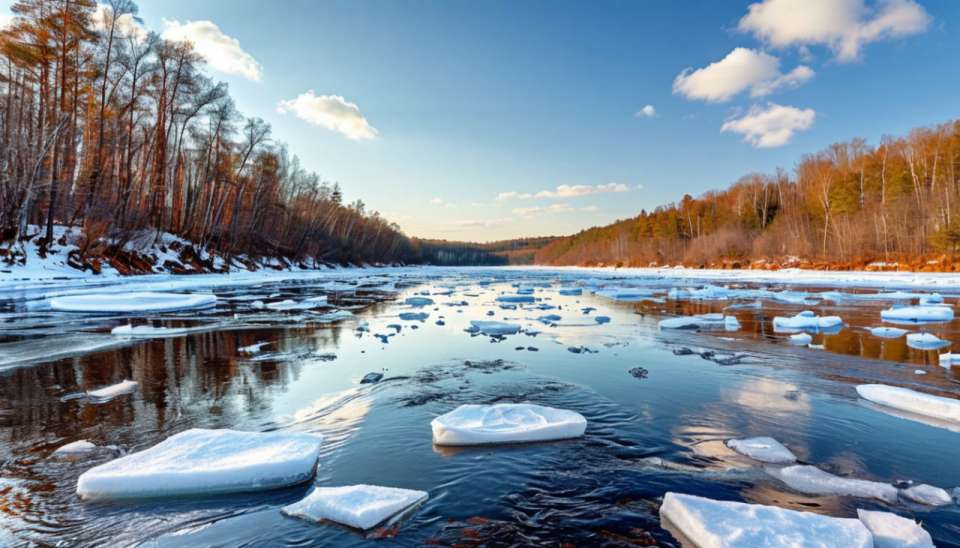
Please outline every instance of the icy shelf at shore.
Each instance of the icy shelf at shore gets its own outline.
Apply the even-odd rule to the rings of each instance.
[[[584,435],[587,422],[583,416],[573,411],[531,404],[504,403],[491,405],[463,405],[452,411],[436,418],[431,423],[434,444],[440,445],[457,446],[537,442],[575,438]]]
[[[422,491],[361,484],[341,487],[317,487],[305,498],[282,509],[283,514],[315,522],[330,521],[361,530],[368,530],[398,517],[427,499],[429,493]]]
[[[77,483],[77,492],[83,499],[92,500],[141,498],[173,496],[208,495],[265,490],[302,483],[313,477],[322,439],[319,435],[311,434],[272,432],[263,433],[222,430],[191,429],[175,435],[148,449],[127,455],[90,469],[80,476]]]
[[[905,388],[879,384],[857,385],[856,390],[860,397],[873,403],[898,410],[960,424],[960,400],[931,395]]]
[[[660,518],[699,548],[753,547],[822,547],[873,548],[873,538],[866,526],[857,519],[838,518],[762,505],[728,501],[720,501],[697,496],[668,492],[660,508]]]
[[[208,308],[217,305],[217,296],[210,294],[189,294],[146,292],[131,292],[133,293],[100,294],[88,294],[68,296],[54,298],[49,301],[50,308],[57,311],[81,313],[157,313]]]
[[[735,451],[752,459],[762,462],[779,464],[788,463],[792,463],[797,460],[795,454],[774,438],[768,437],[753,437],[755,438],[733,439],[727,441],[726,445]]]

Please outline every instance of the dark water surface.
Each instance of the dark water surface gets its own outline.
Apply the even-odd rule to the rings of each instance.
[[[364,545],[378,540],[335,526],[314,524],[282,516],[278,509],[305,496],[310,486],[231,496],[117,503],[85,503],[75,495],[76,477],[91,467],[193,427],[316,432],[325,435],[315,485],[367,483],[426,490],[431,496],[413,517],[372,535],[398,545],[560,544],[601,545],[677,545],[657,516],[662,495],[673,491],[851,517],[861,508],[889,510],[921,521],[939,546],[960,545],[960,509],[795,493],[768,474],[763,467],[728,450],[722,442],[733,437],[772,435],[792,449],[801,460],[840,475],[888,482],[923,481],[950,490],[960,485],[960,432],[898,417],[856,399],[856,383],[883,382],[954,397],[960,396],[960,369],[940,368],[935,351],[910,350],[903,339],[877,339],[863,328],[880,325],[879,311],[892,303],[855,302],[790,305],[764,300],[760,308],[728,308],[754,299],[699,302],[653,299],[637,303],[614,302],[595,295],[561,296],[557,289],[576,275],[550,272],[444,271],[407,277],[395,292],[374,287],[336,294],[302,280],[214,290],[221,298],[216,310],[133,318],[159,326],[210,326],[208,331],[161,339],[117,341],[108,332],[129,319],[54,313],[31,295],[0,302],[0,545]],[[523,446],[447,449],[432,446],[429,421],[461,404],[523,401],[579,411],[589,423],[584,439]],[[772,333],[771,318],[807,309],[843,317],[847,325],[837,333],[814,335],[815,348],[788,346],[787,335]],[[333,326],[315,324],[313,314],[252,308],[253,298],[268,302],[327,294],[336,307],[353,309],[357,318]],[[725,310],[739,317],[743,329],[735,332],[659,332],[656,322],[664,316]],[[539,283],[534,294],[544,309],[503,310],[494,299],[520,281]],[[510,320],[541,333],[523,333],[497,340],[464,332],[470,320]],[[98,404],[76,395],[127,379],[140,383],[135,393]],[[49,457],[57,447],[82,438],[108,448],[74,462]],[[923,326],[944,339],[960,341],[960,323]],[[428,293],[437,304],[414,310],[402,302],[407,296]],[[708,349],[722,356],[741,354],[737,364],[721,365],[698,354]],[[403,321],[400,312],[428,311],[426,321]],[[372,385],[358,383],[369,372],[383,372],[385,380]],[[252,357],[237,349],[260,342],[270,343]],[[554,325],[535,321],[545,313],[562,316]],[[691,348],[694,354],[675,355],[678,348]]]

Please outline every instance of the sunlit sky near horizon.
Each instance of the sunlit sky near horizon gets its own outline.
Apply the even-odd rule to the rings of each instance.
[[[268,120],[275,139],[286,142],[304,166],[343,186],[347,200],[359,198],[414,236],[483,241],[525,236],[558,235],[636,215],[638,211],[728,185],[749,172],[791,168],[802,155],[859,136],[874,144],[883,136],[950,120],[960,113],[959,1],[944,0],[599,1],[370,1],[140,0],[140,14],[146,27],[172,38],[192,39],[208,60],[210,75],[227,82],[241,112]]]

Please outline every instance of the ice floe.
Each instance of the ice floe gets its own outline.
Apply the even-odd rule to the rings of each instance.
[[[533,303],[537,300],[531,295],[502,295],[496,298],[496,302],[505,303],[519,304],[526,303]]]
[[[88,294],[57,297],[50,300],[49,305],[54,310],[65,312],[103,313],[155,313],[208,308],[216,305],[217,297],[212,294],[188,294],[145,292],[131,292],[133,293],[101,294]]]
[[[875,404],[915,414],[956,423],[960,421],[960,400],[931,395],[900,387],[878,384],[857,385],[856,389],[859,396]]]
[[[905,329],[890,327],[873,327],[868,329],[872,335],[881,338],[898,338],[905,335],[909,332]]]
[[[804,311],[792,317],[786,317],[778,316],[774,318],[773,323],[774,330],[778,332],[792,332],[804,330],[811,330],[816,331],[821,330],[838,328],[843,325],[843,319],[837,316],[826,316],[822,317],[818,316],[812,311]]]
[[[307,310],[327,305],[325,296],[323,299],[319,301],[310,299],[302,301],[297,301],[289,299],[268,303],[264,306],[268,309],[278,311],[290,311]]]
[[[287,515],[315,522],[328,521],[339,523],[360,530],[369,530],[404,514],[427,499],[429,493],[422,491],[361,484],[341,487],[317,487],[304,499],[284,507],[281,511]]]
[[[774,438],[768,437],[753,437],[755,438],[733,439],[727,441],[726,445],[733,450],[754,460],[762,462],[778,464],[787,463],[792,463],[797,460],[795,455],[786,447]]]
[[[559,294],[563,296],[578,296],[582,295],[582,288],[576,287],[571,288],[560,288],[558,291]]]
[[[919,524],[912,520],[889,512],[873,511],[858,509],[858,518],[872,535],[874,548],[935,548],[931,536]]]
[[[233,430],[192,429],[175,435],[148,449],[127,455],[95,467],[82,474],[77,481],[77,493],[86,500],[143,498],[167,496],[209,495],[265,490],[297,484],[309,480],[314,474],[322,437],[315,434],[277,432],[244,432]]]
[[[198,332],[207,331],[213,328],[213,326],[206,326],[184,327],[177,328],[171,327],[156,327],[149,325],[140,325],[134,326],[129,324],[116,327],[111,330],[111,334],[118,337],[139,338],[153,338],[176,337]]]
[[[316,322],[321,323],[334,323],[350,319],[354,317],[353,313],[347,310],[336,310],[331,312],[321,313],[312,313],[311,319]]]
[[[602,288],[594,292],[598,296],[603,297],[611,300],[623,302],[635,302],[644,300],[650,298],[653,294],[652,290],[645,289],[621,287]]]
[[[822,547],[871,548],[873,544],[872,536],[865,525],[857,519],[838,518],[762,505],[716,500],[668,491],[660,508],[661,520],[674,527],[681,535],[700,548],[753,547]]]
[[[792,345],[804,346],[808,345],[812,343],[812,336],[807,333],[798,333],[790,336],[789,341]]]
[[[511,323],[498,321],[493,321],[473,320],[469,329],[470,331],[492,336],[497,336],[510,335],[518,333],[520,329],[520,325]]]
[[[900,491],[901,496],[916,503],[933,506],[939,506],[951,504],[953,500],[950,494],[944,489],[927,484],[918,484]]]
[[[119,396],[129,394],[134,392],[139,384],[135,381],[129,380],[124,380],[122,382],[95,390],[87,391],[86,396],[92,400],[103,402],[115,398]]]
[[[911,333],[907,335],[907,345],[912,348],[923,350],[939,349],[950,345],[950,341],[941,339],[930,333]]]
[[[866,480],[845,478],[824,471],[814,466],[806,465],[796,465],[778,469],[770,469],[769,473],[780,480],[792,489],[803,493],[815,495],[836,495],[878,499],[890,503],[895,503],[898,499],[898,490],[894,485]]]
[[[409,297],[405,299],[404,303],[410,306],[419,307],[428,306],[434,304],[433,299],[426,297],[421,297],[415,296],[413,297]]]
[[[947,322],[953,320],[954,314],[952,307],[937,305],[931,306],[915,306],[895,307],[881,311],[881,318],[885,321],[893,323]]]
[[[573,411],[525,403],[502,403],[491,405],[462,405],[456,409],[434,419],[431,423],[434,444],[453,446],[536,442],[574,438],[583,436],[587,423],[583,416]]]
[[[708,329],[713,328],[717,329],[721,328],[730,331],[735,331],[740,328],[740,324],[735,316],[726,316],[720,313],[705,314],[664,319],[658,323],[659,329]]]
[[[56,449],[52,454],[52,456],[59,457],[73,457],[89,453],[94,451],[99,447],[87,440],[79,440],[64,445]]]

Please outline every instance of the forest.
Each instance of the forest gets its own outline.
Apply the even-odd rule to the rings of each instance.
[[[552,242],[536,252],[535,261],[540,264],[650,266],[670,265],[775,268],[782,266],[833,269],[898,269],[952,271],[960,268],[955,259],[960,243],[960,120],[912,130],[907,136],[883,138],[874,146],[861,139],[835,144],[800,159],[791,174],[782,169],[773,174],[749,173],[725,190],[708,192],[697,198],[685,194],[681,200],[603,227],[592,228]]]
[[[366,209],[362,201],[345,204],[341,187],[304,169],[261,119],[245,117],[237,111],[225,84],[211,79],[190,43],[167,41],[140,26],[137,5],[129,0],[111,0],[103,5],[91,0],[17,0],[12,6],[13,22],[0,32],[0,263],[15,264],[26,260],[22,242],[35,241],[41,254],[52,245],[55,225],[81,226],[80,261],[93,257],[115,259],[134,235],[171,233],[229,262],[235,257],[278,257],[307,264],[330,263],[389,263],[416,260],[411,243],[393,223]]]

